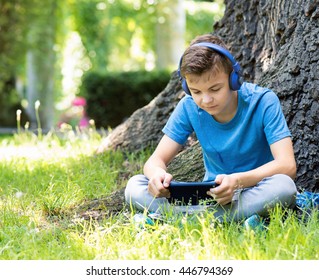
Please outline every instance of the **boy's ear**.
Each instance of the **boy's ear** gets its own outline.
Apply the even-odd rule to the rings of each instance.
[[[239,89],[244,81],[242,76],[241,73],[239,73],[233,70],[230,75],[229,78],[229,85],[231,90],[235,91]]]

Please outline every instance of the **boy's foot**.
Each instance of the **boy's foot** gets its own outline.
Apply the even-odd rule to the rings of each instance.
[[[149,217],[146,215],[142,213],[138,213],[133,216],[133,223],[136,225],[140,228],[145,228],[146,225],[153,226],[155,225],[153,220]]]
[[[248,230],[258,231],[259,230],[264,230],[266,228],[264,220],[257,214],[255,214],[251,216],[244,221],[244,228]]]

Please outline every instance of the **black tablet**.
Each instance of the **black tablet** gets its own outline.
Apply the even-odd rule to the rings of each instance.
[[[212,197],[208,195],[207,196],[207,191],[209,191],[209,189],[214,188],[216,185],[215,181],[205,182],[185,182],[171,181],[169,188],[170,194],[169,202],[178,204],[187,205],[195,205],[199,204],[199,201],[205,199],[212,199]]]

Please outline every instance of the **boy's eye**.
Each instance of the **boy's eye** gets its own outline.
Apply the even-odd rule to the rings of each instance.
[[[222,88],[211,88],[210,91],[213,92],[217,92]]]

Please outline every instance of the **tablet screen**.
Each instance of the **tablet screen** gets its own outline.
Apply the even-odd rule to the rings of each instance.
[[[175,204],[190,205],[195,205],[199,204],[200,200],[203,200],[212,199],[212,197],[208,195],[207,196],[207,191],[212,188],[216,186],[215,182],[214,181],[208,182],[182,182],[172,181],[170,184],[169,188],[170,192],[170,196],[169,200],[170,202]]]

